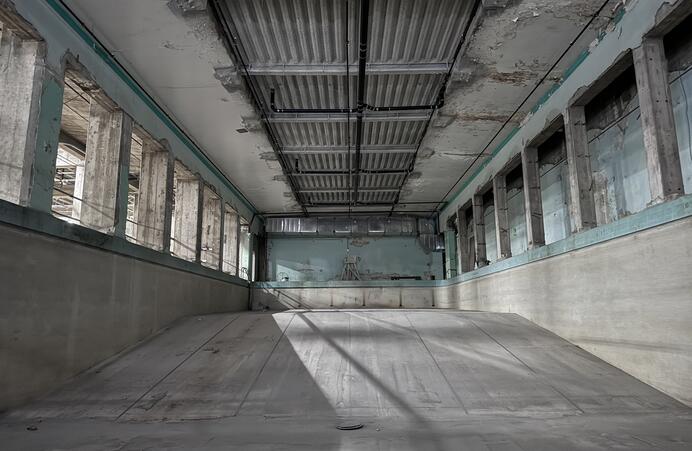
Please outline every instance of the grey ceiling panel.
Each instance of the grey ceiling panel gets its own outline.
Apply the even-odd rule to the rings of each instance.
[[[361,1],[325,0],[272,1],[268,0],[218,0],[223,2],[233,31],[244,72],[267,122],[268,132],[273,136],[285,172],[297,197],[304,207],[331,206],[347,211],[354,207],[373,205],[390,206],[393,211],[403,185],[414,168],[417,150],[425,134],[436,105],[447,79],[477,0],[370,0],[366,21],[369,35],[365,72],[363,124],[359,149],[360,157],[356,157],[357,136],[355,111],[358,107],[358,55]]]

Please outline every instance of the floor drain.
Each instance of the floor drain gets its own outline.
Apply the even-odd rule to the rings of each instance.
[[[336,428],[340,430],[356,430],[360,429],[364,427],[363,424],[357,423],[342,423],[344,424],[337,425]]]

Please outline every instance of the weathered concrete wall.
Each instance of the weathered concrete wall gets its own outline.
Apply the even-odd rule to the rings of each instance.
[[[363,279],[391,279],[392,275],[425,277],[431,275],[438,279],[442,279],[442,254],[428,251],[422,247],[417,237],[381,237],[343,238],[323,238],[273,237],[268,240],[268,256],[269,280],[280,280],[284,277],[288,277],[290,281],[319,281],[340,280],[347,249],[351,255],[360,257],[358,268]]]
[[[275,310],[298,309],[327,309],[332,308],[355,309],[361,308],[372,309],[407,308],[433,308],[435,304],[435,287],[391,286],[315,287],[277,288],[260,285],[252,289],[252,309],[257,310],[266,309]]]
[[[176,319],[188,315],[247,309],[249,288],[170,268],[22,229],[0,224],[0,372],[0,411],[46,393],[82,371],[151,335]]]
[[[436,288],[435,301],[437,307],[517,313],[567,339],[645,382],[692,406],[692,217],[568,253],[451,286]]]

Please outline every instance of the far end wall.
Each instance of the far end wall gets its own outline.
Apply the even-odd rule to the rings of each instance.
[[[363,280],[390,280],[394,277],[419,277],[426,280],[433,277],[437,280],[443,279],[442,260],[442,253],[428,251],[420,243],[417,237],[365,237],[354,238],[314,238],[292,237],[270,237],[267,244],[268,280],[283,280],[287,277],[289,281],[327,281],[340,280],[345,258],[348,254],[359,257],[358,269]]]

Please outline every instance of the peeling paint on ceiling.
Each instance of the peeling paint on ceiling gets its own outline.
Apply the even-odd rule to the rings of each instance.
[[[288,183],[236,67],[220,37],[218,26],[209,13],[206,0],[143,1],[139,0],[64,0],[67,4],[200,146],[233,183],[263,212],[300,212]],[[546,73],[605,0],[485,0],[486,7],[459,59],[447,90],[445,106],[435,114],[415,160],[415,172],[408,176],[400,195],[401,211],[437,208],[436,202],[422,206],[416,202],[443,201],[462,174],[471,174],[527,115],[536,102],[548,91],[580,53],[590,45],[610,18],[605,17],[595,20],[592,27],[576,42],[550,74]],[[250,33],[267,33],[258,23],[244,25]],[[544,75],[545,80],[526,102],[526,97]],[[333,0],[300,0],[312,6]],[[312,164],[303,157],[296,159],[296,164]],[[317,27],[323,31],[334,25],[329,23]],[[338,85],[329,84],[327,89],[341,89]],[[317,101],[316,97],[302,99],[307,102]],[[290,95],[284,84],[282,95]],[[374,48],[375,55],[386,50]],[[284,127],[285,133],[293,133],[289,127]],[[402,164],[393,160],[386,164]]]

